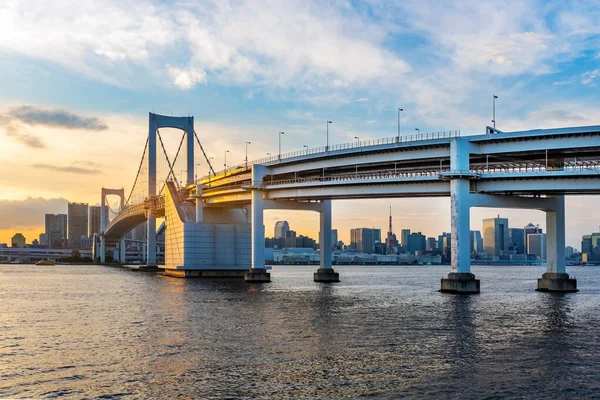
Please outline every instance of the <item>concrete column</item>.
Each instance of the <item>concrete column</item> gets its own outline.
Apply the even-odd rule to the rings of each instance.
[[[450,188],[451,193],[451,271],[447,278],[441,278],[441,292],[464,294],[480,293],[480,283],[470,271],[470,208],[471,204],[469,180],[464,177],[461,172],[465,172],[469,170],[470,143],[465,139],[455,138],[450,142],[450,170],[455,173],[451,176]]]
[[[547,229],[546,238],[546,250],[547,272],[554,273],[566,273],[565,262],[565,206],[564,195],[555,198],[556,204],[556,211],[546,211],[546,225]]]
[[[265,266],[264,245],[265,232],[264,221],[264,204],[263,191],[258,187],[262,184],[262,180],[266,173],[266,167],[259,165],[254,165],[252,171],[252,184],[253,188],[251,194],[251,221],[252,225],[251,229],[252,259],[252,269],[246,273],[244,278],[246,282],[270,282],[270,274],[266,272]]]
[[[98,237],[100,242],[100,247],[99,245],[100,251],[100,261],[101,263],[105,263],[106,261],[106,241],[103,235]]]
[[[470,273],[470,216],[469,181],[465,179],[455,179],[450,182],[451,190],[451,271],[455,273]]]
[[[119,241],[119,260],[118,260],[120,264],[125,264],[126,262],[126,246],[125,239],[123,236]]]
[[[204,203],[201,198],[202,194],[202,189],[203,189],[202,185],[196,185],[196,205],[195,203],[196,209],[196,222],[199,223],[203,222],[203,213]]]
[[[331,200],[323,200],[323,211],[319,213],[320,217],[320,236],[319,240],[320,246],[320,267],[325,269],[328,268],[332,268],[332,245],[331,241],[332,219]]]

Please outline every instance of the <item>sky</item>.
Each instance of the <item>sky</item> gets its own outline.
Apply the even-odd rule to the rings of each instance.
[[[249,140],[248,157],[254,159],[277,153],[278,132],[283,130],[282,153],[325,144],[326,120],[330,120],[331,144],[394,136],[397,132],[397,108],[402,107],[402,134],[460,129],[462,135],[482,134],[492,118],[492,95],[498,95],[496,106],[497,128],[504,131],[600,124],[600,6],[597,1],[338,1],[224,1],[52,1],[52,7],[40,1],[4,0],[0,6],[0,243],[9,242],[14,232],[23,232],[29,242],[43,231],[44,213],[66,213],[68,200],[99,205],[101,186],[131,190],[147,135],[148,112],[180,116],[193,114],[199,139],[216,166],[223,166],[225,150],[229,150],[227,164],[241,163],[245,156],[244,142]],[[394,215],[394,232],[406,228],[433,236],[450,229],[449,199],[375,199],[333,202],[333,226],[347,243],[350,228],[376,226],[386,232],[389,205]],[[596,196],[567,197],[567,244],[580,249],[581,235],[600,230]],[[473,209],[471,214],[471,229],[481,229],[481,218],[499,215],[509,218],[510,227],[522,227],[529,222],[545,227],[545,218],[542,212],[495,209]],[[299,234],[318,236],[318,215],[308,212],[267,211],[265,221],[267,234],[277,220],[286,219]],[[165,146],[173,158],[179,139],[178,132],[165,135]],[[208,168],[198,159],[201,176]]]

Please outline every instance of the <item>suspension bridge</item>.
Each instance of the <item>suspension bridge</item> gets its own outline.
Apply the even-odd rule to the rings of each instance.
[[[462,137],[459,131],[438,132],[354,142],[280,154],[218,170],[214,169],[194,129],[194,117],[172,117],[149,113],[149,132],[132,188],[126,199],[123,191],[102,190],[102,204],[107,204],[107,195],[120,196],[120,207],[111,219],[102,215],[102,230],[94,241],[94,255],[102,262],[106,261],[107,249],[112,248],[120,262],[125,262],[124,235],[135,227],[145,223],[147,228],[146,265],[157,266],[157,219],[165,219],[159,230],[164,236],[165,274],[180,277],[224,277],[243,276],[248,281],[259,282],[270,281],[270,274],[265,270],[263,212],[269,209],[318,211],[320,218],[320,265],[314,276],[315,281],[328,282],[339,281],[339,274],[332,269],[331,216],[332,202],[337,199],[355,199],[446,196],[451,198],[451,272],[441,282],[441,291],[456,293],[479,293],[480,283],[470,271],[470,208],[489,207],[536,209],[546,212],[547,234],[547,271],[538,281],[537,289],[543,291],[577,291],[576,281],[567,274],[565,266],[565,195],[600,195],[600,126],[504,132],[487,127],[484,134]],[[171,128],[183,131],[175,156],[170,158],[160,130]],[[197,165],[204,165],[208,173],[200,178],[195,173]]]

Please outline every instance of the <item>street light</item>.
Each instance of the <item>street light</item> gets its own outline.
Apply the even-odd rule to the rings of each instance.
[[[400,140],[400,132],[401,118],[401,114],[400,114],[403,110],[402,108],[398,108],[398,143]]]
[[[245,163],[246,171],[248,168],[248,144],[251,144],[250,140],[245,142],[246,146],[246,150],[245,154],[246,154],[245,159]]]
[[[497,95],[493,95],[493,120],[492,118],[494,133],[496,133],[496,126],[495,109],[495,101],[498,97]]]
[[[308,145],[303,145],[303,146],[306,150],[306,154],[308,154]]]
[[[356,139],[357,139],[357,146],[361,145],[360,144],[360,138],[357,136],[353,137]]]
[[[417,130],[417,135],[421,134],[420,133],[420,129],[419,128],[415,128],[416,132]]]
[[[333,122],[328,120],[327,123],[327,136],[326,149],[326,153],[329,149],[329,124],[330,124]]]
[[[225,150],[224,153],[224,176],[226,176],[227,163],[226,162],[227,152],[228,154],[229,150]]]
[[[279,153],[278,158],[281,159],[281,136],[285,134],[285,132],[279,132]]]

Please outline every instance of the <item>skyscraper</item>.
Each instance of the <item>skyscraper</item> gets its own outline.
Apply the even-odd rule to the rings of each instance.
[[[542,229],[537,226],[530,223],[524,227],[524,247],[527,252],[529,247],[528,240],[528,236],[529,234],[542,233]]]
[[[492,257],[508,253],[509,240],[508,222],[508,218],[500,218],[499,216],[496,218],[483,219],[483,240],[484,252],[490,257]]]
[[[517,254],[525,254],[525,230],[520,228],[509,228],[509,237],[510,239],[509,250],[513,251]]]
[[[101,206],[89,206],[89,236],[93,236],[95,232],[96,233],[100,232],[101,226]]]
[[[81,237],[88,237],[88,203],[68,203],[68,242],[69,248],[76,249],[81,248]]]
[[[475,230],[477,231],[470,231],[470,252],[471,254],[475,254],[483,252],[483,239],[481,233],[482,232]]]
[[[285,238],[287,237],[287,233],[290,229],[289,224],[287,221],[277,221],[274,228],[274,238]]]
[[[63,247],[64,242],[67,238],[67,214],[45,214],[45,229],[46,237],[48,248],[58,248]]]
[[[402,229],[401,232],[401,245],[406,248],[407,248],[408,244],[408,238],[411,232],[410,233],[410,229]]]
[[[420,232],[414,232],[409,235],[408,240],[408,252],[414,254],[417,252],[421,252],[425,250],[426,246],[426,237]]]
[[[26,243],[26,238],[21,234],[23,233],[17,233],[12,237],[11,242],[11,246],[15,248],[24,248]]]
[[[368,228],[355,228],[351,229],[350,236],[351,244],[350,242],[350,247],[355,249],[359,252],[366,253],[370,254],[375,252],[375,231],[382,232],[379,230]]]
[[[535,255],[536,259],[541,260],[546,260],[546,234],[540,233],[529,233],[528,246],[527,253]]]

